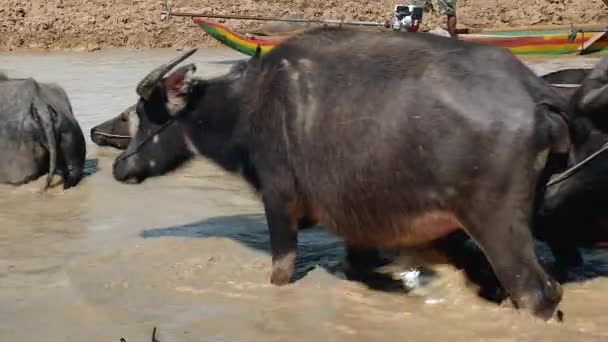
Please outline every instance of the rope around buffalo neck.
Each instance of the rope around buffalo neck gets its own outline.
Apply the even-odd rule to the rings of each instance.
[[[607,150],[608,150],[608,141],[598,150],[583,160],[568,169],[547,183],[546,187],[552,186],[561,182],[567,179],[579,170],[588,163],[594,159],[599,155]]]
[[[125,139],[129,139],[132,137],[128,135],[123,135],[115,134],[100,132],[95,132],[92,134],[97,135],[110,138]]]
[[[149,135],[136,146],[134,150],[128,153],[118,157],[119,160],[124,160],[130,157],[139,152],[142,147],[151,139],[155,136],[160,133],[165,129],[171,124],[177,120],[173,118],[171,119],[170,119],[164,124],[153,132],[153,133]]]

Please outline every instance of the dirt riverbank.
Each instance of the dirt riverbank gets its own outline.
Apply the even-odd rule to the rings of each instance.
[[[187,18],[175,18],[170,24],[161,21],[162,1],[142,0],[126,1],[112,0],[5,0],[0,3],[0,51],[29,49],[38,50],[62,50],[89,51],[105,48],[125,47],[130,48],[180,48],[192,46],[214,46],[218,44]],[[599,0],[458,0],[459,27],[484,28],[544,24],[569,24],[571,19],[574,23],[600,23],[608,18],[608,7]],[[296,15],[312,18],[338,18],[343,17],[364,20],[384,21],[390,18],[394,0],[369,1],[359,0],[344,1],[332,0],[177,0],[169,2],[174,10],[234,14],[278,16]],[[432,28],[444,24],[444,19],[433,12],[427,12],[424,19],[424,26]],[[246,21],[227,21],[231,28],[242,30],[260,26],[262,22]]]

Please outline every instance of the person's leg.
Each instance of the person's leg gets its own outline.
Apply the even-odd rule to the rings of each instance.
[[[457,38],[456,29],[457,25],[456,8],[456,4],[457,0],[437,0],[437,8],[438,12],[447,16],[447,29],[451,37]]]
[[[448,31],[453,38],[457,38],[456,28],[457,26],[457,18],[455,14],[453,15],[448,15],[447,18],[447,27]]]

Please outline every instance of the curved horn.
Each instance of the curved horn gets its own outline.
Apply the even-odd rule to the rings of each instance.
[[[148,74],[146,77],[141,80],[136,89],[137,94],[144,99],[148,100],[157,82],[161,80],[165,74],[167,74],[170,70],[190,56],[197,51],[196,47],[195,49],[190,50],[166,64],[162,65]]]

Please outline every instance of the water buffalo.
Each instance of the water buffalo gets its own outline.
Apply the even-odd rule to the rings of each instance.
[[[194,78],[195,65],[186,65],[163,77],[195,49],[148,74],[136,88],[140,98],[136,106],[138,129],[126,150],[114,161],[114,179],[124,182],[142,178],[134,173],[135,161],[144,161],[143,146],[172,152],[173,141],[160,141],[156,133],[166,125],[177,124],[190,150],[209,158],[229,172],[239,172],[261,195],[269,227],[273,265],[271,283],[281,285],[292,281],[299,228],[303,221],[321,224],[344,239],[350,256],[377,248],[404,248],[424,245],[462,229],[480,246],[515,306],[544,319],[551,317],[562,298],[561,286],[543,271],[534,253],[530,223],[549,176],[564,168],[569,147],[567,127],[559,113],[567,109],[566,101],[511,53],[504,49],[425,34],[380,33],[346,28],[319,28],[290,38],[264,56],[255,55],[247,65],[213,79]]]
[[[598,155],[598,156],[564,181],[548,187],[543,204],[538,213],[535,231],[539,238],[548,242],[556,258],[557,264],[562,269],[580,265],[583,261],[577,247],[608,247],[608,216],[605,211],[604,201],[608,190],[608,153]],[[608,59],[603,59],[590,71],[585,72],[579,88],[573,88],[575,91],[570,99],[569,124],[572,140],[572,147],[569,160],[569,166],[573,166],[588,157],[608,142],[608,136],[605,132],[607,122],[602,109],[608,108],[608,91],[606,87],[608,83]]]
[[[57,171],[63,175],[65,189],[76,186],[82,178],[86,152],[85,140],[78,122],[74,116],[69,98],[63,89],[56,84],[38,82],[31,78],[23,79],[11,79],[5,76],[0,78],[0,182],[11,184],[25,184],[47,173],[45,189],[50,186],[53,176]]]
[[[109,146],[123,150],[127,148],[131,138],[131,130],[136,130],[137,121],[137,117],[134,104],[115,117],[91,128],[90,135],[91,140],[96,144],[100,146]]]

